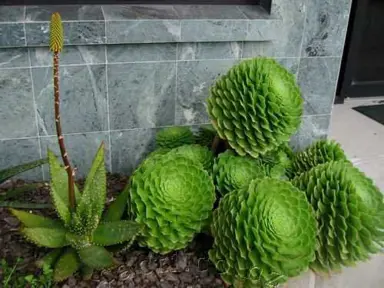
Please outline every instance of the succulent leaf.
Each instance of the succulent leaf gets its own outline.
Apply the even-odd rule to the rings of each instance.
[[[212,169],[214,156],[212,152],[206,147],[201,146],[196,144],[192,144],[190,145],[186,145],[180,146],[171,150],[172,151],[168,153],[174,153],[189,159],[193,161],[197,164],[202,166],[203,169],[209,172],[211,172]]]
[[[79,200],[76,212],[76,218],[80,220],[81,229],[82,233],[88,234],[93,232],[96,228],[101,218],[104,207],[106,196],[106,172],[104,160],[104,144],[102,144],[99,149],[93,161],[90,171],[88,175],[85,183],[84,190]]]
[[[195,234],[208,224],[215,199],[213,183],[207,172],[202,169],[200,165],[196,165],[194,161],[173,153],[168,153],[162,156],[156,156],[157,160],[140,167],[134,174],[132,178],[130,198],[130,211],[133,217],[139,224],[143,225],[143,230],[139,239],[141,245],[149,247],[156,252],[165,254],[171,251],[184,248],[192,239]]]
[[[127,184],[124,189],[116,198],[113,202],[108,208],[103,218],[103,221],[108,222],[121,220],[126,210],[127,202],[128,201],[130,185],[128,184]]]
[[[214,211],[211,228],[214,239],[213,248],[208,252],[211,260],[222,274],[224,281],[237,287],[266,287],[279,284],[307,269],[310,262],[314,259],[316,243],[316,223],[314,213],[304,194],[289,182],[270,178],[253,180],[248,187],[226,194],[220,202],[218,209]]]
[[[60,257],[56,263],[56,264],[54,268],[54,273],[53,277],[55,282],[59,282],[64,280],[73,275],[80,267],[80,260],[76,252],[73,248],[68,248]]]
[[[226,139],[230,145],[239,155],[243,156],[247,154],[255,158],[277,148],[283,143],[287,142],[300,125],[303,108],[300,90],[293,75],[274,59],[256,58],[243,61],[229,70],[227,74],[218,79],[211,89],[208,101],[208,112],[213,124],[221,139]]]
[[[78,249],[78,253],[80,257],[80,258],[85,264],[91,268],[99,269],[106,268],[113,266],[115,262],[112,256],[105,248],[97,246],[92,245],[79,250]]]
[[[57,261],[59,257],[62,253],[63,252],[63,248],[58,248],[54,249],[48,253],[42,258],[36,261],[36,266],[40,268],[42,268],[46,265],[50,267],[52,267]]]
[[[358,261],[363,261],[368,259],[371,253],[379,252],[384,243],[383,231],[384,225],[384,203],[382,194],[369,178],[349,163],[344,161],[331,161],[326,163],[318,165],[294,178],[292,182],[295,186],[304,191],[308,200],[312,205],[315,211],[319,229],[317,240],[319,244],[316,254],[316,259],[311,265],[314,270],[327,272],[340,269],[344,266],[352,266]]]
[[[332,140],[319,140],[311,145],[306,149],[294,155],[292,163],[292,169],[291,178],[299,175],[304,172],[308,171],[312,168],[320,164],[323,164],[332,161],[347,161],[347,157],[344,152],[340,145],[336,142]]]
[[[193,144],[194,142],[194,136],[192,132],[189,127],[175,126],[163,129],[158,132],[156,136],[156,142],[158,147],[163,148],[168,148],[170,149],[178,147],[184,145],[189,144]]]
[[[26,237],[26,239],[35,244],[39,246],[50,248],[58,248],[66,246],[69,244],[66,239],[66,229],[62,225],[55,227],[41,227],[25,228],[21,229],[22,234]]]
[[[195,137],[195,143],[200,145],[203,146],[211,148],[212,143],[214,138],[217,134],[216,130],[214,128],[211,124],[206,124],[208,125],[202,125],[200,126],[197,134]]]
[[[0,171],[0,183],[1,183],[19,174],[24,172],[35,168],[47,163],[47,159],[40,159],[42,160],[38,160],[23,164],[9,168],[1,170]]]
[[[64,38],[63,27],[60,14],[58,13],[53,13],[51,17],[50,28],[50,50],[54,52],[61,52],[62,49],[64,44]]]
[[[118,244],[120,244],[124,242],[129,241],[135,238],[141,230],[141,226],[134,221],[130,221],[122,220],[121,221],[107,222],[101,223],[93,233],[92,242],[97,245],[104,246],[108,246]]]
[[[48,228],[54,227],[58,227],[62,226],[61,222],[45,217],[27,212],[19,210],[14,209],[10,209],[11,213],[25,226],[29,228],[43,227]]]
[[[248,156],[244,157],[236,156],[232,151],[228,150],[225,152],[220,154],[215,160],[213,168],[213,179],[217,189],[219,193],[223,196],[231,191],[246,187],[250,184],[253,179],[259,178],[263,178],[267,176],[265,167],[258,161]]]

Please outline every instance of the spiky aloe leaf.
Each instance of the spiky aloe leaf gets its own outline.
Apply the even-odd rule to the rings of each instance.
[[[68,196],[68,176],[64,168],[60,164],[60,163],[52,151],[48,150],[48,156],[50,169],[51,185],[51,196],[56,210],[60,218],[62,219],[66,226],[70,225],[71,219],[71,215]],[[75,198],[78,198],[80,194],[76,186],[75,187]]]
[[[47,266],[52,267],[56,262],[59,257],[63,251],[63,248],[56,248],[48,253],[42,258],[36,261],[36,266],[43,269],[44,265],[49,265]]]
[[[76,217],[79,221],[81,233],[89,234],[97,228],[99,222],[102,215],[103,210],[106,197],[106,172],[104,160],[104,143],[102,143],[93,161],[93,163],[85,183],[84,190],[79,200],[76,212]]]
[[[38,160],[23,164],[9,168],[0,171],[0,183],[1,183],[12,177],[13,177],[21,173],[35,168],[47,163],[47,159],[40,159],[42,160]]]
[[[51,18],[50,27],[50,50],[54,52],[61,52],[62,49],[64,44],[64,36],[63,27],[60,14],[58,13],[53,13]]]
[[[111,254],[104,248],[99,246],[92,245],[85,248],[78,250],[78,253],[82,261],[83,262],[88,266],[92,268],[98,269],[105,268],[113,266],[115,262]]]
[[[28,228],[32,228],[41,227],[50,228],[61,227],[62,225],[59,221],[55,220],[45,217],[27,212],[19,210],[14,209],[10,209],[11,213],[24,225]]]
[[[122,243],[126,241],[129,241],[137,236],[141,229],[141,225],[133,221],[127,221],[121,220],[123,221],[118,221],[101,223],[93,233],[92,242],[97,245],[108,246]]]
[[[84,280],[90,280],[93,274],[94,270],[93,268],[89,267],[90,266],[83,265],[81,269],[81,274]]]
[[[76,249],[76,250],[81,249],[90,245],[91,243],[91,241],[90,236],[82,234],[83,235],[81,235],[74,233],[69,232],[66,234],[66,238],[70,246]]]
[[[59,282],[64,280],[73,275],[80,267],[81,262],[76,252],[77,251],[72,248],[68,248],[60,257],[56,263],[56,264],[54,268],[54,281]]]
[[[124,189],[117,197],[114,202],[110,205],[103,218],[103,221],[108,222],[121,220],[125,211],[126,211],[128,198],[129,196],[129,191],[130,187],[128,183]]]
[[[51,248],[58,248],[66,246],[69,244],[66,238],[66,229],[62,225],[55,227],[45,227],[23,228],[21,231],[27,239],[38,246],[46,247]]]
[[[21,187],[17,187],[7,191],[4,195],[0,195],[0,201],[4,201],[13,198],[17,198],[15,197],[19,196],[24,193],[35,189],[38,188],[39,184],[27,184]]]

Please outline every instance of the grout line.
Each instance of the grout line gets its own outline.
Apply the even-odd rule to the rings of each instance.
[[[176,125],[176,121],[177,117],[176,118],[177,112],[177,106],[178,88],[178,64],[177,60],[179,56],[179,45],[177,42],[176,47],[176,53],[175,70],[175,85],[174,102],[174,119],[173,124]]]
[[[244,53],[244,41],[241,41],[241,51],[240,55],[239,60],[245,59],[244,57],[243,59]]]
[[[302,57],[302,53],[303,49],[305,35],[307,27],[306,26],[308,25],[306,25],[308,13],[307,8],[308,10],[308,1],[310,0],[306,0],[305,3],[306,4],[305,7],[303,27],[302,37],[301,42],[299,49],[299,54],[298,69],[296,77],[296,81],[298,82],[299,81],[299,77],[301,64],[301,60],[309,57]]]
[[[238,5],[235,6],[238,11],[246,18],[244,19],[250,20],[252,19],[249,19],[245,13],[240,9]]]
[[[38,119],[38,112],[36,99],[35,94],[35,90],[33,76],[31,62],[30,50],[28,48],[27,54],[28,52],[29,70],[30,74],[32,91],[33,105],[34,110],[35,114],[35,121],[38,144],[39,154],[40,159],[42,159],[42,148],[39,130]],[[45,181],[45,175],[43,167],[41,165],[41,170],[43,181]]]

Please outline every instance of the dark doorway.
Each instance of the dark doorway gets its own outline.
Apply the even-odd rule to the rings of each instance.
[[[342,66],[338,91],[339,97],[339,102],[345,98],[350,97],[361,97],[384,96],[384,15],[384,0],[354,0],[352,10]]]

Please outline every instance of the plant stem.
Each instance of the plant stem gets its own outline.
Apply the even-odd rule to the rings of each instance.
[[[215,135],[215,136],[212,143],[211,151],[212,151],[214,155],[216,155],[218,147],[220,143],[220,139],[218,135]]]
[[[75,209],[75,203],[74,182],[75,172],[72,167],[69,160],[68,154],[66,150],[64,142],[64,138],[62,134],[61,122],[60,113],[60,103],[59,80],[59,52],[54,52],[53,63],[54,85],[55,112],[55,120],[57,136],[61,154],[65,167],[65,169],[68,175],[68,196],[71,210],[74,211]]]

